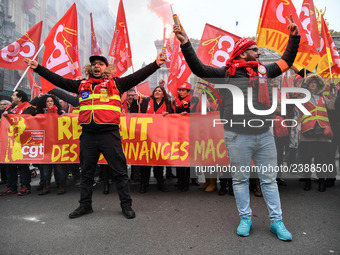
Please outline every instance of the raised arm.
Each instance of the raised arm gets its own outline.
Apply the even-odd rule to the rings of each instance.
[[[181,42],[181,46],[182,52],[189,67],[193,73],[199,77],[203,78],[210,81],[212,80],[206,78],[221,78],[225,77],[226,71],[226,67],[217,68],[212,66],[204,65],[201,61],[197,56],[190,42],[187,38],[186,32],[181,24],[181,29],[180,30],[178,25],[174,25],[173,30],[176,35],[177,39]]]
[[[78,93],[78,88],[80,84],[81,80],[73,80],[64,78],[61,76],[52,72],[48,69],[38,64],[39,63],[35,60],[31,60],[25,57],[24,61],[32,70],[50,82],[54,85],[61,88],[74,93]]]

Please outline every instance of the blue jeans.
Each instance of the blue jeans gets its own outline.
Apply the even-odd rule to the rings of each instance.
[[[21,186],[25,186],[29,189],[31,188],[30,184],[31,180],[31,172],[28,164],[7,164],[5,165],[7,177],[7,187],[14,191],[17,191],[18,186],[17,185],[18,179],[18,175],[20,175],[20,182]]]
[[[48,180],[49,182],[51,179],[52,173],[52,169],[54,169],[54,174],[55,180],[57,184],[61,181],[66,181],[67,176],[66,165],[60,164],[41,164],[41,169],[40,173],[42,177],[42,183],[43,183]]]
[[[264,133],[256,135],[250,134],[243,134],[225,130],[225,140],[231,164],[233,181],[233,188],[237,206],[240,216],[252,217],[252,211],[250,207],[249,182],[250,171],[248,171],[251,164],[251,160],[253,159],[257,173],[260,180],[261,190],[269,212],[269,216],[271,221],[282,219],[282,214],[278,187],[276,181],[277,173],[272,168],[277,166],[277,153],[274,138],[270,130]]]

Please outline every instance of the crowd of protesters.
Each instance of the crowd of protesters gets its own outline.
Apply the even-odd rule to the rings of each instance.
[[[57,194],[65,194],[67,175],[72,174],[74,183],[80,180],[80,206],[68,216],[73,219],[92,212],[92,194],[94,178],[97,168],[101,170],[100,176],[104,183],[104,194],[109,194],[110,180],[116,183],[123,214],[128,219],[134,218],[135,214],[132,209],[126,161],[122,151],[118,125],[120,113],[150,113],[163,115],[174,114],[186,115],[198,109],[200,100],[194,97],[191,84],[187,82],[177,85],[177,96],[172,98],[165,89],[162,80],[149,97],[143,97],[132,88],[157,70],[164,61],[159,55],[156,61],[133,74],[122,78],[106,76],[114,71],[104,56],[91,56],[86,71],[89,76],[89,80],[75,81],[65,79],[41,66],[35,61],[25,59],[26,63],[37,73],[51,82],[68,91],[79,94],[79,98],[58,88],[36,98],[29,103],[27,94],[19,89],[13,93],[12,102],[1,100],[1,114],[5,117],[9,114],[54,114],[59,115],[72,112],[79,112],[79,121],[83,128],[80,145],[80,164],[47,164],[35,165],[40,171],[39,195],[47,195],[51,189],[51,174],[53,169],[58,190]],[[307,168],[317,164],[332,166],[332,171],[328,171],[324,174],[317,173],[318,189],[321,193],[335,184],[337,172],[335,161],[340,142],[340,99],[334,85],[328,86],[322,76],[302,70],[297,74],[293,81],[295,87],[305,88],[311,95],[310,100],[302,105],[312,114],[308,115],[292,105],[287,105],[286,114],[282,114],[279,101],[278,107],[274,114],[276,119],[272,128],[266,125],[259,128],[224,126],[224,136],[232,166],[239,167],[250,164],[253,159],[254,165],[295,165],[301,168]],[[222,78],[246,91],[249,86],[259,88],[253,99],[255,108],[265,110],[271,106],[272,89],[263,90],[259,87],[277,88],[279,96],[281,87],[279,75],[291,68],[298,48],[300,38],[296,25],[292,23],[288,26],[290,37],[287,48],[280,61],[264,66],[258,62],[260,54],[255,42],[245,38],[238,41],[225,67],[217,68],[204,65],[197,57],[183,29],[175,25],[174,31],[181,44],[183,55],[194,74],[207,80],[215,78]],[[199,187],[207,192],[215,192],[219,178],[220,184],[219,195],[234,194],[241,219],[237,232],[239,236],[248,236],[252,225],[251,217],[252,213],[249,204],[249,188],[257,196],[263,196],[267,204],[270,215],[271,229],[281,240],[290,241],[292,236],[283,224],[278,185],[287,185],[281,173],[271,172],[258,172],[258,176],[251,176],[250,173],[239,171],[230,175],[206,176],[206,182]],[[31,173],[29,164],[5,164],[1,163],[1,184],[6,184],[6,188],[0,193],[1,197],[16,194],[23,196],[31,193]],[[159,191],[168,192],[169,188],[165,184],[165,177],[173,178],[172,167],[154,166],[131,166],[131,179],[140,185],[139,193],[148,193],[151,171],[152,167]],[[191,184],[197,185],[197,178],[190,167],[176,167],[177,189],[182,192],[188,192],[191,178]],[[233,115],[231,94],[222,90],[218,90],[225,104],[208,105],[208,110],[218,110],[223,118],[237,120],[238,116]],[[311,171],[303,170],[300,180],[304,183],[303,190],[310,191],[312,186]],[[100,150],[109,164],[97,167]],[[291,93],[288,98],[304,98],[303,93]],[[284,119],[298,123],[294,126],[281,125]],[[127,92],[127,99],[122,103],[119,98],[123,92]],[[255,116],[247,109],[245,118],[250,119]],[[88,110],[94,106],[87,103],[91,101],[96,102],[95,108]],[[20,174],[20,190],[17,183]],[[267,116],[256,116],[264,120]],[[105,93],[105,101],[100,99]],[[103,142],[98,146],[97,139]],[[108,106],[112,111],[108,115]]]

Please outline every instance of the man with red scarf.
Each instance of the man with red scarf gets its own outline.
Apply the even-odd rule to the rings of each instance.
[[[78,121],[82,127],[82,133],[80,137],[80,159],[81,171],[80,196],[79,207],[69,214],[69,218],[76,218],[88,213],[92,213],[92,194],[95,172],[100,153],[102,153],[113,172],[114,181],[116,184],[122,210],[125,217],[129,219],[135,218],[135,212],[131,209],[132,201],[130,194],[129,179],[127,172],[126,159],[123,151],[119,129],[121,109],[121,95],[144,80],[158,69],[165,62],[160,53],[154,62],[131,74],[122,78],[118,77],[114,77],[115,71],[115,65],[109,64],[107,59],[102,56],[91,56],[89,59],[90,63],[85,68],[85,73],[89,76],[88,79],[78,80],[74,80],[66,79],[59,75],[52,72],[43,66],[39,65],[37,61],[28,59],[24,60],[31,69],[53,84],[68,91],[79,94],[79,103],[80,105]]]
[[[272,119],[271,116],[259,116],[252,113],[249,109],[247,104],[244,105],[244,115],[233,115],[233,106],[233,97],[230,90],[221,89],[219,93],[222,99],[221,113],[221,119],[228,121],[224,126],[225,132],[225,140],[232,167],[237,170],[232,172],[233,178],[233,188],[237,206],[241,220],[236,233],[241,236],[248,236],[252,225],[249,192],[249,183],[250,171],[242,171],[245,167],[249,167],[253,158],[261,183],[261,187],[267,206],[271,223],[271,231],[277,235],[279,239],[287,241],[292,240],[292,235],[283,224],[281,207],[275,171],[265,171],[263,166],[273,169],[277,164],[277,158],[274,138],[269,128],[272,123],[265,120]],[[272,64],[264,65],[259,62],[260,51],[254,41],[244,38],[235,43],[234,49],[226,63],[226,66],[218,68],[205,65],[200,61],[192,47],[182,26],[174,25],[174,31],[181,44],[183,54],[190,68],[194,74],[213,83],[232,84],[242,90],[243,94],[247,96],[248,88],[253,88],[253,107],[258,110],[266,110],[270,108],[270,93],[267,82],[267,78],[273,78],[288,70],[293,63],[298,50],[300,39],[297,26],[292,20],[288,26],[290,35],[287,47],[280,60]],[[255,119],[264,125],[247,124]]]
[[[31,193],[31,184],[30,186],[31,178],[31,173],[28,164],[5,164],[7,178],[6,189],[0,193],[0,196],[5,196],[17,193],[17,183],[18,175],[20,175],[20,180],[21,188],[17,195],[22,196],[27,195]],[[9,114],[26,114],[35,115],[35,109],[32,105],[28,103],[28,97],[25,92],[20,90],[15,90],[12,96],[12,104],[7,107],[3,113],[3,116],[7,116]]]

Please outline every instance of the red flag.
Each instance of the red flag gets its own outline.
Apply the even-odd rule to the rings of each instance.
[[[23,62],[24,58],[32,58],[38,50],[40,45],[40,41],[42,29],[42,21],[33,26],[27,33],[26,32],[23,36],[13,43],[0,50],[0,67],[10,69],[14,69],[24,70],[28,67],[25,62]]]
[[[151,96],[152,94],[152,92],[148,81],[144,81],[146,82],[143,82],[137,85],[136,88],[137,92],[143,96]]]
[[[31,91],[31,99],[35,98],[35,97],[39,96],[41,90],[38,84],[34,78],[31,72],[28,75]]]
[[[23,10],[24,12],[34,7],[34,0],[23,0]]]
[[[269,1],[264,1],[263,4],[261,16],[259,22],[257,40],[258,47],[266,47],[276,51],[277,52],[282,55],[287,45],[289,37],[289,32],[287,28],[288,24],[288,19],[290,19],[291,14],[294,20],[294,21],[298,27],[301,38],[299,49],[294,64],[299,69],[306,68],[309,70],[313,70],[317,64],[320,58],[319,54],[316,48],[313,46],[308,45],[307,32],[303,27],[298,17],[294,6],[290,0],[273,0]]]
[[[92,13],[90,13],[91,23],[91,55],[103,55],[99,45],[97,41],[95,33],[93,24]]]
[[[125,14],[124,8],[122,0],[120,0],[117,16],[114,35],[108,55],[114,58],[113,64],[114,63],[116,67],[116,71],[115,76],[119,77],[126,72],[129,67],[132,66],[132,58],[131,49],[128,32]]]
[[[169,73],[168,81],[167,85],[167,89],[171,92],[173,96],[177,96],[177,84],[182,84],[187,80],[191,73],[191,71],[187,64],[179,46],[180,44],[177,38],[175,36],[174,40],[173,51]]]
[[[322,23],[321,34],[320,51],[321,59],[318,66],[317,71],[317,73],[324,77],[330,77],[330,72],[329,67],[331,67],[333,77],[335,77],[340,78],[340,58],[337,50],[333,40],[331,36],[327,26],[323,18],[323,16],[321,16]]]
[[[289,87],[287,79],[285,75],[282,76],[282,81],[281,88],[285,87]]]
[[[197,55],[204,64],[216,67],[221,67],[226,65],[226,62],[229,58],[229,52],[233,51],[234,45],[237,40],[242,39],[240,37],[209,24],[206,24],[203,32],[197,52]]]
[[[307,31],[307,35],[308,43],[310,46],[314,45],[316,49],[320,47],[320,42],[318,28],[313,0],[304,0],[302,6],[299,18],[302,24],[303,28]]]
[[[72,79],[81,78],[82,75],[80,65],[78,50],[77,25],[77,12],[75,2],[66,13],[56,24],[50,31],[47,37],[44,42],[45,46],[45,50],[43,58],[42,65],[44,66],[53,72],[62,76],[66,78]],[[42,78],[41,83],[43,92],[45,93],[56,87],[50,83]]]

